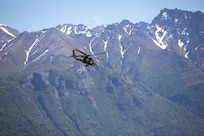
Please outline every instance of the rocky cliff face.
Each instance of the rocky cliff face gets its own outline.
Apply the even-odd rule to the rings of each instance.
[[[204,32],[204,15],[200,11],[194,12],[196,13],[186,11],[178,10],[179,9],[171,10],[165,9],[160,12],[160,13],[152,22],[151,24],[156,25],[158,26],[156,27],[161,27],[161,29],[166,30],[169,35],[169,39],[164,39],[170,43],[173,42],[169,48],[176,51],[179,55],[186,57],[189,61],[192,61],[195,66],[203,71],[203,58],[204,42],[203,38]]]

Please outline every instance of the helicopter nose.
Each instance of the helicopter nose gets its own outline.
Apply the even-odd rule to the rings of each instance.
[[[96,64],[93,60],[91,65],[95,66]]]
[[[95,66],[96,64],[97,63],[93,62],[92,65]]]

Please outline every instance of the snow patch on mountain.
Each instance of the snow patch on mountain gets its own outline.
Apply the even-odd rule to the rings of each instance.
[[[128,35],[132,35],[131,34],[133,30],[131,27],[131,25],[127,24],[129,25],[124,26],[123,29]]]
[[[49,51],[49,49],[46,49],[45,51],[32,61],[33,62],[37,61]]]
[[[90,51],[93,56],[94,54],[94,53],[92,49],[93,47],[92,46],[92,42],[96,39],[94,38],[90,40],[92,41],[89,42],[89,51]]]
[[[162,15],[162,19],[167,19],[168,17],[168,16],[167,12],[163,12]]]
[[[107,60],[109,57],[109,55],[107,51],[108,40],[106,41],[103,40],[104,46],[104,50],[106,53]]]
[[[15,37],[15,35],[14,35],[10,32],[9,31],[6,27],[6,25],[0,24],[0,29],[4,32],[12,37]]]
[[[138,48],[137,55],[141,54],[140,53],[140,49],[141,50],[139,46]]]
[[[156,39],[152,38],[151,38],[156,45],[162,49],[166,49],[168,45],[165,41],[164,38],[168,33],[168,32],[158,25],[156,23],[156,28],[155,35]]]
[[[139,55],[141,51],[141,48],[138,46],[137,54],[134,56],[134,62],[136,59]]]
[[[178,41],[178,45],[181,49],[184,45],[184,44],[180,38]]]
[[[37,45],[44,36],[42,35],[41,35],[36,39],[35,40],[29,48],[28,50],[25,50],[26,56],[26,58],[24,62],[24,68],[25,68],[28,62],[28,61],[30,54],[31,50]]]
[[[7,43],[4,43],[2,47],[0,48],[0,52],[6,47]]]
[[[2,45],[0,49],[0,52],[4,50],[8,50],[13,44],[14,43],[9,43],[15,38],[10,39],[8,42],[7,42]]]
[[[62,32],[68,35],[70,35],[72,31],[71,32],[72,28],[73,27],[66,25],[65,25],[59,30]]]
[[[78,34],[76,35],[80,34],[85,35],[87,37],[91,37],[93,35],[91,31],[93,29],[90,29],[87,27],[83,25],[77,25],[65,24],[63,25],[59,25],[55,28],[58,30],[68,35],[74,34]]]
[[[8,43],[15,39],[15,37],[11,38],[9,41],[8,39]]]
[[[118,35],[119,44],[121,57],[124,58],[124,53],[125,51],[123,49],[123,45],[122,47],[121,41],[122,35]]]
[[[188,57],[189,51],[186,53],[185,53],[184,57],[188,59]]]

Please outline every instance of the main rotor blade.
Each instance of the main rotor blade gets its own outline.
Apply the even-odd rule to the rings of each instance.
[[[87,54],[77,49],[72,50],[75,51],[76,51],[82,54],[87,55]]]
[[[106,54],[106,52],[102,52],[100,53],[92,54],[95,55]]]

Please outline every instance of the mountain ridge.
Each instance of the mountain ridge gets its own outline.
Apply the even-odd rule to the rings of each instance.
[[[2,135],[102,135],[202,135],[204,131],[202,126],[204,125],[203,90],[204,84],[203,61],[203,41],[202,37],[204,17],[202,12],[190,12],[176,9],[172,10],[166,9],[162,9],[158,16],[154,18],[151,24],[143,22],[135,23],[125,20],[105,26],[98,26],[93,28],[89,28],[81,24],[79,25],[65,24],[35,32],[25,32],[15,35],[15,38],[10,37],[1,45],[0,56],[0,82],[1,86],[0,93],[1,98],[0,120]],[[79,49],[91,55],[97,63],[97,67],[87,67],[80,63],[75,63],[74,59],[70,57],[74,48]],[[94,53],[106,52],[107,53],[96,57]],[[198,25],[190,22],[196,22]]]

